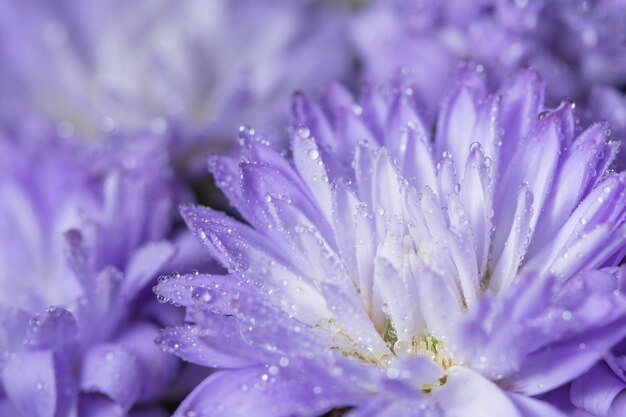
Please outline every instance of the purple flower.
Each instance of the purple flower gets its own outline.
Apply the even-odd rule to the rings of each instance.
[[[438,104],[449,78],[454,74],[458,59],[468,58],[485,66],[489,71],[491,82],[497,85],[510,74],[523,67],[530,66],[538,70],[547,81],[549,99],[555,103],[565,99],[575,100],[578,104],[589,105],[592,88],[621,88],[626,82],[626,40],[623,28],[626,23],[626,4],[622,1],[600,1],[596,2],[572,0],[542,1],[526,0],[516,1],[482,0],[470,2],[453,0],[448,2],[399,0],[391,1],[379,0],[372,3],[358,13],[353,25],[353,42],[364,64],[366,76],[384,78],[396,72],[401,65],[416,79],[427,104],[433,108]],[[626,124],[626,115],[615,121]]]
[[[271,148],[263,137],[248,128],[241,128],[242,152],[241,158],[211,157],[210,165],[217,182],[246,223],[205,207],[187,206],[181,210],[188,225],[228,271],[228,275],[190,275],[166,279],[153,289],[161,300],[186,306],[187,325],[166,329],[159,338],[163,348],[190,362],[222,369],[205,380],[181,405],[174,416],[316,416],[332,410],[351,416],[561,416],[561,411],[536,397],[564,385],[592,367],[626,332],[626,300],[621,293],[622,277],[613,267],[623,256],[626,230],[626,174],[609,170],[617,146],[608,140],[606,125],[597,123],[580,132],[571,104],[565,102],[552,111],[543,107],[544,85],[535,72],[525,70],[506,82],[496,94],[488,94],[483,72],[469,66],[463,70],[443,104],[435,126],[426,125],[417,108],[418,89],[407,83],[380,88],[366,87],[359,101],[339,86],[331,86],[316,103],[298,94],[293,99],[294,124],[289,158]]]
[[[295,88],[313,88],[342,75],[349,65],[341,7],[327,7],[315,1],[247,0],[136,1],[132,2],[101,0],[85,3],[79,0],[65,0],[52,4],[36,0],[4,3],[0,8],[0,41],[1,73],[5,81],[1,87],[0,117],[7,123],[22,121],[21,129],[31,129],[37,117],[43,115],[59,126],[60,134],[96,137],[103,132],[152,129],[159,132],[170,126],[182,143],[176,143],[178,152],[187,152],[199,146],[215,149],[232,146],[232,132],[242,123],[273,123],[283,110],[282,105]]]
[[[172,357],[163,354],[153,341],[163,323],[170,323],[167,311],[155,312],[151,297],[146,298],[145,287],[175,254],[175,246],[164,239],[170,232],[175,197],[168,157],[160,137],[111,138],[95,146],[59,140],[37,143],[26,141],[17,142],[4,137],[0,141],[0,282],[0,415],[8,417],[123,416],[138,402],[149,402],[159,395],[176,374],[179,363]],[[142,415],[161,415],[159,411],[146,408]]]

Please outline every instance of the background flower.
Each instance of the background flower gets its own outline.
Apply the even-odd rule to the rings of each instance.
[[[173,209],[178,198],[163,138],[153,137],[110,138],[95,146],[59,139],[36,143],[3,137],[0,143],[0,233],[0,351],[0,415],[11,417],[126,415],[137,402],[148,404],[160,395],[177,374],[179,365],[174,358],[163,354],[153,342],[160,326],[176,323],[172,310],[154,308],[158,303],[143,290],[161,269],[188,264],[176,251],[184,247],[188,257],[198,254],[184,237],[171,243],[164,239],[172,233]],[[164,415],[161,411],[147,407],[138,415]]]
[[[242,128],[243,155],[238,159],[212,157],[210,165],[217,182],[247,224],[205,207],[189,206],[181,210],[189,226],[230,273],[226,275],[190,275],[165,279],[154,289],[161,299],[186,306],[188,325],[164,330],[160,342],[165,349],[193,363],[223,368],[200,385],[182,404],[175,415],[315,415],[346,406],[348,416],[562,415],[553,407],[532,397],[553,390],[586,371],[626,333],[626,301],[620,292],[620,276],[612,269],[593,270],[614,265],[623,257],[626,191],[624,173],[614,174],[608,169],[617,151],[602,123],[579,132],[570,103],[548,111],[543,106],[544,86],[537,74],[528,70],[507,81],[496,94],[488,95],[483,70],[470,65],[462,71],[438,115],[435,135],[416,109],[418,91],[409,83],[366,89],[358,103],[340,86],[331,86],[317,103],[297,94],[293,103],[294,120],[291,155],[289,160],[268,146],[265,139],[249,128]]]
[[[626,5],[621,1],[531,1],[484,0],[474,1],[384,0],[371,2],[358,13],[354,22],[352,40],[362,60],[366,78],[383,79],[397,73],[401,65],[415,78],[426,106],[434,112],[445,91],[447,83],[454,72],[459,59],[470,59],[487,67],[492,85],[497,85],[514,71],[529,66],[539,71],[547,81],[549,103],[555,104],[564,99],[574,100],[579,105],[588,106],[593,118],[608,118],[616,129],[626,124],[626,115],[611,111],[596,112],[599,101],[591,98],[607,90],[615,91],[626,86],[626,47],[623,28],[626,24]]]
[[[0,54],[3,64],[0,72],[5,81],[0,89],[0,117],[5,125],[24,130],[32,130],[42,114],[57,125],[60,134],[97,137],[103,132],[153,129],[159,133],[169,126],[173,131],[176,155],[180,157],[206,149],[230,148],[234,142],[232,133],[242,123],[264,123],[269,129],[282,113],[286,97],[294,90],[312,88],[342,76],[350,63],[342,24],[344,14],[341,5],[315,1],[248,0],[186,1],[102,1],[88,2],[66,0],[53,4],[37,0],[4,3],[0,10]]]

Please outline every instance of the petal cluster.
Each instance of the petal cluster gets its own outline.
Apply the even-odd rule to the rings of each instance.
[[[626,176],[609,169],[617,148],[608,138],[608,129],[602,122],[582,129],[570,102],[549,110],[544,107],[544,84],[534,71],[521,71],[494,93],[489,93],[483,68],[469,65],[461,70],[433,125],[426,122],[419,109],[417,88],[408,80],[381,87],[366,87],[358,102],[340,86],[331,86],[315,102],[298,93],[294,98],[291,150],[288,156],[275,150],[251,128],[241,128],[241,157],[210,157],[210,166],[216,182],[246,223],[205,207],[187,206],[181,210],[187,224],[228,271],[228,275],[190,275],[164,279],[153,289],[162,300],[185,306],[188,325],[164,330],[159,340],[164,349],[192,362],[222,369],[199,386],[178,409],[176,416],[243,415],[320,415],[333,409],[351,416],[404,415],[408,416],[561,415],[550,403],[535,398],[573,380],[593,366],[626,332],[626,300],[622,294],[622,275],[615,266],[624,255]]]
[[[141,291],[175,255],[175,245],[163,239],[169,234],[176,195],[167,153],[160,137],[135,137],[123,145],[113,137],[105,144],[94,146],[58,139],[35,143],[3,137],[0,142],[0,220],[0,359],[0,414],[7,417],[82,416],[125,416],[137,402],[154,400],[177,373],[178,364],[175,358],[162,354],[152,341],[171,313],[150,311],[157,303]],[[162,415],[155,409],[147,415]]]

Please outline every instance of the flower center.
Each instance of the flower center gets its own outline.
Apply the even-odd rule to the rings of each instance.
[[[452,360],[445,355],[445,347],[443,342],[428,334],[413,337],[410,341],[399,341],[395,330],[389,318],[388,317],[383,334],[383,339],[388,345],[391,351],[396,355],[400,354],[419,355],[426,356],[445,369],[450,368],[453,364]]]

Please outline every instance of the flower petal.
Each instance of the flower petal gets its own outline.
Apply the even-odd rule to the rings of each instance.
[[[153,399],[159,394],[161,394],[168,384],[170,384],[178,372],[179,364],[175,357],[163,352],[154,341],[159,332],[157,327],[147,323],[139,323],[128,328],[118,337],[116,342],[128,352],[135,356],[138,362],[141,366],[143,379],[143,388],[139,400]]]
[[[576,406],[589,412],[595,415],[604,416],[608,415],[612,405],[618,395],[626,389],[626,384],[616,376],[610,368],[606,364],[601,362],[592,368],[583,375],[572,382],[570,395],[572,403]]]
[[[476,140],[473,135],[474,127],[476,126],[480,111],[479,104],[485,94],[485,82],[484,75],[473,69],[468,68],[459,76],[458,85],[451,93],[444,103],[439,115],[435,142],[440,156],[444,152],[451,154],[455,161],[456,172],[464,172],[470,149],[470,144]]]
[[[212,256],[216,259],[226,268],[232,271],[245,270],[253,263],[263,263],[281,259],[276,247],[268,245],[267,240],[257,231],[241,223],[222,213],[206,207],[188,205],[181,208],[181,213],[188,226],[208,248]],[[273,242],[275,246],[279,242]]]
[[[507,383],[511,390],[529,395],[534,395],[551,390],[571,380],[586,371],[608,351],[612,346],[626,335],[626,323],[621,317],[613,321],[601,324],[597,327],[584,331],[567,339],[559,340],[542,348],[530,354],[525,361],[520,371]]]
[[[293,160],[298,171],[314,197],[321,210],[324,214],[326,219],[330,222],[332,218],[332,207],[331,192],[328,174],[322,161],[322,157],[317,143],[314,138],[296,134],[292,142]]]
[[[322,395],[318,397],[312,387],[306,381],[284,378],[280,372],[274,376],[264,367],[251,367],[237,370],[216,372],[199,385],[182,403],[174,413],[174,417],[186,417],[193,413],[200,415],[217,415],[225,417],[233,416],[278,417],[287,417],[297,415],[320,415],[332,408],[332,404],[328,404]]]
[[[136,250],[129,262],[125,272],[124,281],[119,295],[129,300],[133,299],[139,291],[145,287],[150,280],[154,279],[156,274],[161,270],[166,263],[174,257],[175,253],[175,249],[173,245],[166,241],[160,241],[156,242],[152,242]]]
[[[530,253],[535,253],[553,237],[569,217],[594,184],[596,179],[603,176],[605,172],[597,170],[601,156],[605,154],[605,150],[607,139],[604,126],[596,124],[586,130],[581,135],[566,152],[559,169],[552,192],[547,200],[545,209],[540,217],[536,232],[534,236]]]
[[[234,318],[211,315],[211,319],[206,319],[203,324],[210,326],[205,329],[190,325],[186,325],[178,327],[172,327],[162,330],[157,340],[163,350],[176,355],[186,361],[208,367],[227,368],[240,368],[258,364],[262,357],[256,349],[242,339],[239,329],[239,322]]]
[[[517,198],[517,204],[513,221],[510,228],[509,233],[501,252],[497,259],[488,287],[496,293],[509,287],[515,277],[524,256],[532,231],[531,219],[533,215],[533,207],[534,197],[527,184],[523,184],[520,188]]]
[[[524,142],[533,127],[537,116],[542,111],[545,92],[545,85],[538,73],[532,70],[525,70],[520,72],[507,81],[500,90],[502,95],[501,123],[505,130],[500,151],[498,166],[500,175],[504,174],[510,163],[519,145]]]
[[[449,369],[446,383],[440,389],[433,393],[445,415],[471,417],[497,416],[518,417],[524,416],[502,389],[484,377],[468,368],[455,366]],[[490,398],[486,402],[485,398]]]
[[[31,320],[27,337],[30,345],[34,347],[46,349],[60,349],[71,345],[76,339],[78,331],[78,326],[75,318],[67,309],[60,307],[51,307]]]
[[[545,202],[549,195],[558,164],[562,144],[565,139],[562,126],[566,124],[567,116],[571,111],[569,105],[563,104],[559,108],[545,116],[536,124],[532,134],[524,141],[520,145],[497,186],[494,202],[495,217],[494,221],[497,226],[494,235],[494,256],[498,258],[509,233],[508,225],[513,224],[516,215],[515,208],[516,194],[521,185],[526,184],[533,197],[533,210],[529,222],[530,229],[534,231],[538,217],[543,211]]]
[[[104,394],[124,410],[128,411],[140,396],[143,387],[142,370],[135,356],[120,346],[112,344],[101,344],[91,346],[85,356],[81,373],[81,389],[84,391]]]
[[[515,405],[519,411],[521,417],[566,417],[566,414],[555,407],[543,401],[537,400],[533,398],[512,393],[508,393],[509,398]]]
[[[58,393],[53,352],[49,350],[35,350],[20,353],[6,363],[2,372],[2,383],[8,397],[21,414],[30,417],[54,417],[57,409],[57,399]]]

